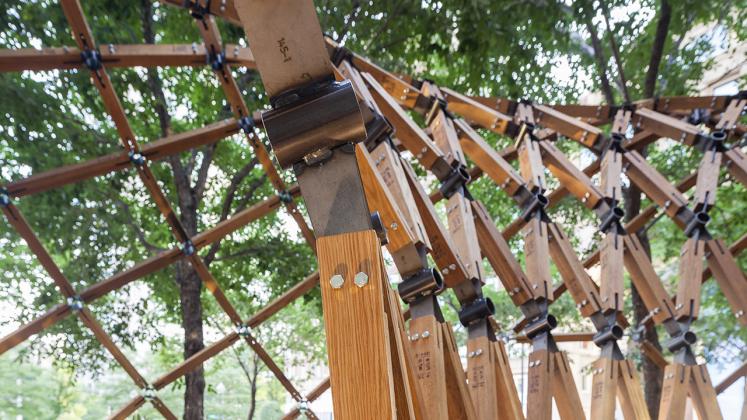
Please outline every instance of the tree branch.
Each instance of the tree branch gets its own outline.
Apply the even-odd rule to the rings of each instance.
[[[659,66],[662,58],[665,45],[668,38],[669,26],[671,19],[671,7],[668,0],[661,0],[661,5],[659,11],[659,18],[657,24],[656,32],[652,47],[652,51],[646,75],[644,87],[644,98],[649,98],[653,97],[656,91],[656,83],[658,76]]]
[[[601,90],[609,106],[614,104],[614,96],[607,74],[607,64],[603,49],[597,33],[596,28],[593,22],[591,8],[587,6],[585,9],[586,15],[586,25],[590,35],[593,51],[593,57],[596,63],[597,70],[599,74]]]
[[[153,244],[148,241],[142,228],[136,222],[132,213],[130,206],[119,197],[112,197],[116,205],[122,209],[126,217],[126,224],[132,228],[135,233],[138,240],[151,254],[153,254],[167,250],[165,249]]]
[[[358,14],[360,10],[360,1],[354,0],[353,3],[353,8],[350,14],[345,21],[344,25],[340,33],[335,41],[341,43],[347,35],[351,27],[358,18]]]
[[[609,12],[605,1],[601,1],[600,6],[602,9],[602,14],[606,25],[609,41],[618,72],[620,86],[626,103],[630,103],[631,99],[628,91],[626,79],[619,51],[609,19]]]
[[[214,143],[214,144],[206,146],[202,149],[203,154],[203,158],[199,169],[196,182],[194,188],[195,201],[198,206],[201,201],[204,194],[209,168],[212,162],[216,148],[218,143]]]

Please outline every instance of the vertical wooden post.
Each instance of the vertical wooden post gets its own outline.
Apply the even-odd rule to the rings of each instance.
[[[317,240],[323,307],[335,417],[343,420],[366,419],[396,419],[393,372],[390,351],[391,345],[384,305],[385,281],[379,240],[373,230],[322,237]],[[367,282],[361,286],[363,275],[367,277]]]

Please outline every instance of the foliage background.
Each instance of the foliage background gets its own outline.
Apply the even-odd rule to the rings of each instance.
[[[612,33],[620,46],[630,99],[641,99],[660,1],[606,2],[612,21],[611,31],[605,29],[599,2],[454,0],[350,1],[316,0],[323,30],[390,70],[427,78],[467,93],[556,102],[577,101],[585,92],[598,92],[602,86],[590,38],[589,21],[602,38]],[[66,275],[79,290],[173,245],[169,232],[132,171],[124,171],[20,200],[18,205]],[[54,71],[41,73],[0,73],[0,174],[3,183],[66,164],[78,162],[119,150],[117,136],[86,71]],[[72,317],[45,331],[15,352],[0,357],[0,384],[21,393],[36,404],[23,404],[23,415],[33,418],[100,418],[101,401],[129,394],[132,388],[125,378],[111,375],[112,359]],[[246,227],[222,243],[211,269],[241,314],[249,314],[313,270],[316,261],[281,212]],[[151,378],[181,360],[179,294],[171,267],[94,302],[92,309],[105,328]],[[657,95],[691,94],[717,52],[745,41],[745,0],[715,2],[671,1],[672,18],[658,79]],[[17,235],[4,223],[0,224],[1,326],[5,332],[34,318],[59,302],[58,292]],[[85,0],[83,6],[99,44],[144,42],[142,10],[150,3],[157,43],[198,43],[199,35],[186,11],[156,3]],[[229,181],[245,170],[229,212],[274,194],[245,143],[238,137],[222,141],[213,151],[203,199],[198,206],[198,231],[214,225],[224,212],[231,185]],[[230,114],[218,85],[207,68],[159,68],[174,133],[212,123]],[[260,328],[263,343],[287,366],[312,366],[324,360],[319,295],[314,292]],[[0,48],[73,45],[59,5],[52,1],[5,0],[6,13],[0,15]],[[715,281],[704,284],[702,318],[693,326],[701,341],[700,354],[714,364],[745,359],[745,330],[738,328]],[[143,69],[118,69],[109,71],[139,140],[144,143],[160,137],[157,103]],[[251,378],[236,366],[238,357],[251,369],[255,362],[244,348],[237,354],[227,353],[207,367],[209,413],[236,414],[228,399],[247,399]],[[747,230],[745,188],[723,175],[711,230],[730,244]],[[665,217],[649,230],[656,269],[673,292],[677,281],[677,258],[684,236]],[[592,252],[594,216],[568,198],[550,214],[571,234],[582,256]],[[673,182],[697,168],[699,154],[669,141],[649,150],[651,162]],[[471,192],[486,203],[498,226],[505,226],[519,213],[511,201],[485,178],[472,185]],[[286,399],[281,388],[264,373],[259,374],[258,418],[274,418]],[[230,328],[209,293],[201,294],[208,343]],[[243,69],[235,71],[250,109],[266,107],[258,75]],[[552,306],[567,331],[587,330],[568,295]],[[488,294],[497,302],[499,322],[507,328],[520,316],[505,294],[490,288]],[[177,200],[173,172],[165,162],[152,166],[172,203]],[[613,100],[624,101],[608,42],[601,43],[613,83]],[[224,42],[243,43],[241,29],[221,23]],[[568,141],[561,145],[580,165],[591,157]],[[208,151],[182,156],[196,174]],[[0,413],[15,414],[16,400],[0,398]],[[166,395],[171,407],[179,407],[180,384]],[[484,133],[497,148],[506,147],[512,140]],[[698,24],[714,28],[701,35],[687,35]],[[517,239],[511,244],[521,259],[522,245]],[[218,383],[237,385],[220,394]],[[243,413],[247,406],[237,403],[235,410]],[[445,295],[443,305],[454,305]]]

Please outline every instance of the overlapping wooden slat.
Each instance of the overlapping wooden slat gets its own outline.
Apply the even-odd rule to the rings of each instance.
[[[103,156],[79,163],[65,166],[46,171],[15,182],[9,183],[6,188],[12,197],[19,197],[38,193],[106,174],[110,172],[127,169],[132,165],[128,151],[122,151]],[[143,145],[139,151],[142,156],[151,161],[156,161],[177,153],[193,148],[213,143],[234,134],[239,130],[236,120],[228,119],[217,123],[194,130],[166,137]]]
[[[112,68],[186,66],[204,66],[206,62],[206,51],[204,46],[193,44],[108,44],[99,50],[102,63],[106,66]],[[80,49],[76,47],[56,47],[37,49],[32,48],[16,49],[0,49],[0,72],[37,71],[80,69],[85,68]],[[256,68],[251,51],[248,48],[229,43],[226,47],[226,55],[225,59],[227,63],[252,69]]]

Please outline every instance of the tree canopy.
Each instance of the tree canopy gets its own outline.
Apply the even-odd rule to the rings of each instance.
[[[575,102],[594,93],[617,104],[654,95],[692,94],[717,53],[747,38],[747,1],[700,2],[639,0],[634,2],[443,0],[357,1],[317,0],[316,4],[323,30],[339,42],[392,71],[428,79],[466,93],[550,102]],[[176,244],[134,171],[123,171],[18,200],[17,205],[75,288],[82,289]],[[40,172],[120,150],[118,134],[85,70],[0,73],[0,165],[3,184]],[[201,253],[227,295],[242,315],[249,315],[315,269],[315,257],[283,211],[262,218]],[[236,136],[152,166],[158,180],[182,219],[194,218],[194,229],[200,232],[238,211],[275,193],[245,140]],[[143,143],[221,120],[232,115],[218,83],[208,67],[109,70],[138,140]],[[143,361],[162,368],[182,361],[181,336],[173,331],[185,322],[179,295],[185,280],[180,266],[172,266],[96,301],[91,308],[113,338],[129,352],[152,352]],[[202,43],[199,33],[187,11],[148,0],[123,2],[81,0],[98,44]],[[0,225],[0,266],[4,275],[0,295],[3,305],[0,326],[8,329],[31,320],[61,301],[60,293],[7,222]],[[55,378],[48,379],[66,393],[65,382],[110,370],[113,361],[79,322],[71,316],[30,341],[12,359],[55,361]],[[57,1],[7,0],[0,21],[0,48],[73,46],[72,36]],[[261,330],[260,337],[280,360],[280,354],[305,355],[285,360],[288,364],[313,364],[324,360],[320,301],[316,290]],[[716,282],[704,284],[702,315],[694,327],[702,343],[702,356],[716,363],[745,357],[747,334],[735,324]],[[747,231],[745,187],[723,177],[711,230],[730,244]],[[648,229],[656,268],[674,291],[677,279],[676,266],[683,235],[666,217]],[[649,150],[649,160],[674,183],[697,168],[698,152],[668,141]],[[514,204],[485,178],[471,185],[471,193],[486,203],[498,226],[505,226],[519,213]],[[568,232],[595,225],[594,216],[569,198],[552,212]],[[251,111],[268,107],[258,74],[240,67],[233,72]],[[209,293],[198,292],[208,338],[232,327]],[[497,318],[507,329],[520,315],[503,292],[488,290],[498,305]],[[569,296],[552,305],[566,329],[577,330],[581,320]],[[246,45],[241,28],[220,22],[224,42]],[[44,417],[60,415],[52,402],[24,415]],[[663,12],[671,15],[660,49],[656,41]],[[649,69],[652,50],[662,55],[652,84]],[[581,255],[591,253],[589,238],[573,237]],[[584,151],[566,144],[562,146],[579,162],[589,158]],[[269,400],[283,398],[269,381],[261,381]],[[510,139],[484,133],[497,148],[509,145]],[[251,371],[250,351],[240,355]],[[512,242],[515,253],[521,256],[520,242]],[[0,400],[0,412],[13,403]],[[619,61],[610,40],[619,48]]]

